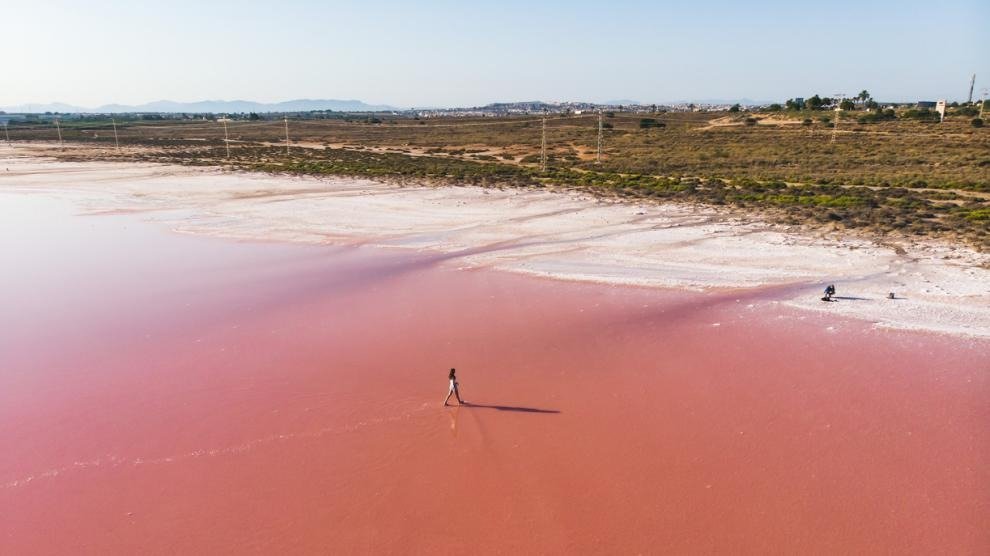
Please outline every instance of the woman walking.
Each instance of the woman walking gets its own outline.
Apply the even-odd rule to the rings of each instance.
[[[443,405],[447,406],[451,394],[455,395],[459,404],[465,404],[465,402],[460,398],[458,384],[455,374],[455,369],[451,368],[448,376],[449,380],[449,389],[448,394],[445,400]]]

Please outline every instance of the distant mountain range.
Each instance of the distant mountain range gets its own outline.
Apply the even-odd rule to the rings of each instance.
[[[240,100],[209,100],[194,102],[179,102],[164,100],[137,105],[109,104],[93,108],[76,106],[58,102],[43,104],[25,104],[0,108],[0,110],[10,113],[42,113],[46,112],[69,113],[209,113],[216,114],[286,112],[303,112],[329,110],[340,112],[373,112],[402,110],[393,106],[368,104],[358,100],[314,99],[299,99],[275,103],[264,103]],[[748,106],[769,104],[767,102],[744,99],[707,99],[657,103],[663,105],[673,105],[694,103],[704,105],[729,105],[737,103]],[[503,102],[493,103],[481,108],[505,108],[538,110],[558,104],[539,101],[527,102]],[[627,99],[607,101],[602,103],[578,103],[572,102],[567,104],[585,104],[601,106],[638,105],[650,104]]]
[[[58,102],[43,104],[27,104],[0,108],[8,113],[43,112],[78,113],[205,113],[300,112],[326,110],[346,112],[367,112],[396,110],[388,105],[371,105],[358,100],[312,99],[298,99],[276,103],[263,103],[239,100],[228,101],[218,100],[210,100],[184,103],[164,100],[138,105],[109,104],[93,108],[81,107]]]

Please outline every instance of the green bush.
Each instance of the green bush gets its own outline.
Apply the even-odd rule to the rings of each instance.
[[[873,112],[861,116],[857,118],[858,123],[862,124],[873,123],[884,121],[896,120],[896,113],[891,108],[886,110]]]
[[[968,212],[965,216],[966,219],[976,221],[990,221],[990,209],[976,209]]]
[[[925,108],[923,109],[912,109],[905,111],[902,115],[903,118],[921,121],[938,121],[940,118],[938,112]]]

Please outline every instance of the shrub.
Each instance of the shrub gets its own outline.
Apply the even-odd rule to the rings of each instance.
[[[882,121],[895,120],[897,115],[895,113],[891,108],[883,111],[879,111],[863,115],[857,118],[858,123],[864,124],[869,123],[874,123]]]
[[[921,121],[937,121],[941,118],[937,112],[924,108],[926,109],[911,109],[904,112],[902,116],[907,119],[913,119]]]
[[[973,118],[970,123],[972,127],[978,128],[983,127],[984,123],[983,119],[977,118]]]

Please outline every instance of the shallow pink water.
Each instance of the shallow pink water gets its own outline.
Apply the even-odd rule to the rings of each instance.
[[[175,235],[133,216],[72,216],[72,207],[41,196],[0,194],[0,264],[0,553],[445,553],[482,552],[984,553],[990,550],[990,365],[986,341],[875,330],[864,324],[783,310],[771,302],[776,292],[694,294],[547,281],[492,272],[450,270],[428,255],[362,249],[251,244]],[[467,407],[441,408],[448,367],[457,366]]]

